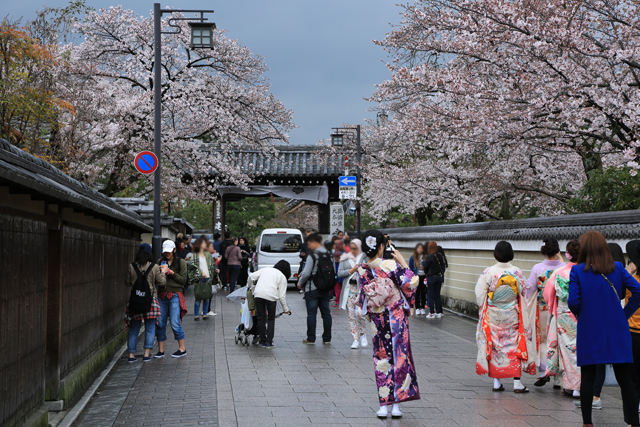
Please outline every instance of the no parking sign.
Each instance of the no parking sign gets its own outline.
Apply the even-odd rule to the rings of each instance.
[[[136,155],[134,162],[134,165],[137,171],[143,174],[150,174],[154,172],[157,168],[159,163],[157,157],[153,152],[147,151],[143,151]]]

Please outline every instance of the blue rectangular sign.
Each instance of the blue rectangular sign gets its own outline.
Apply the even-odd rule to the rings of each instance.
[[[357,186],[357,180],[355,176],[340,176],[339,179],[339,186],[348,187],[353,187]]]

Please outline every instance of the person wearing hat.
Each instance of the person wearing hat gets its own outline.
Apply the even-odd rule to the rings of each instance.
[[[164,253],[158,263],[162,272],[166,275],[166,285],[160,289],[159,295],[159,303],[161,312],[156,329],[159,350],[155,357],[160,358],[164,357],[164,345],[166,341],[166,330],[167,322],[169,321],[174,334],[174,338],[179,342],[179,349],[171,355],[172,357],[179,358],[185,356],[187,353],[185,345],[185,336],[181,322],[187,311],[186,306],[186,301],[184,297],[184,289],[187,279],[187,273],[188,269],[186,261],[180,258],[176,255],[176,246],[174,242],[170,240],[163,241],[162,252]]]
[[[129,265],[127,278],[125,283],[127,287],[132,287],[139,276],[146,274],[146,278],[153,297],[152,305],[149,313],[131,313],[128,305],[125,314],[125,323],[128,329],[128,344],[129,356],[128,361],[132,363],[137,361],[135,354],[137,350],[138,338],[143,320],[145,324],[145,329],[144,352],[143,361],[147,362],[151,361],[150,353],[153,348],[155,335],[156,321],[160,314],[160,309],[157,297],[157,292],[158,286],[164,286],[166,282],[165,276],[154,262],[151,245],[145,243],[140,245],[138,252],[133,263]]]

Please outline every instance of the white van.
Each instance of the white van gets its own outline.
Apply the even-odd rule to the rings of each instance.
[[[289,262],[292,274],[288,281],[292,282],[296,282],[298,278],[298,273],[301,261],[300,254],[301,248],[303,241],[303,235],[299,230],[295,229],[277,228],[279,229],[265,229],[261,234],[257,242],[256,255],[256,262],[258,269],[269,267],[273,267],[278,261],[285,260]]]

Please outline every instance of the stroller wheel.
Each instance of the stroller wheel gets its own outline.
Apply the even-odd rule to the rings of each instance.
[[[237,345],[239,341],[239,339],[237,335],[235,337],[235,344]]]
[[[245,346],[249,346],[249,343],[248,338],[246,335],[244,338],[244,344]]]

